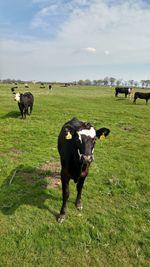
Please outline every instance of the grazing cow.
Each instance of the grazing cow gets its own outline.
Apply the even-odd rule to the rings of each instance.
[[[34,98],[32,94],[33,93],[27,92],[23,93],[25,94],[19,93],[15,93],[14,90],[12,90],[13,94],[15,94],[15,99],[18,103],[19,108],[21,113],[22,118],[26,118],[26,114],[28,114],[29,116],[28,108],[30,108],[30,115],[32,112],[34,100]]]
[[[11,88],[12,92],[14,92],[16,88],[17,90],[18,86],[14,86]]]
[[[84,122],[80,121],[76,118],[73,119],[64,124],[62,128],[58,137],[58,151],[60,155],[61,167],[62,196],[63,200],[62,205],[58,219],[58,222],[62,222],[65,218],[67,201],[69,197],[69,182],[72,178],[76,184],[77,191],[77,195],[75,205],[77,209],[82,209],[81,200],[81,194],[84,181],[87,175],[88,175],[89,167],[94,158],[94,148],[96,140],[96,137],[99,138],[102,136],[105,137],[109,134],[110,130],[106,128],[102,128],[97,130],[89,123]]]
[[[29,88],[28,84],[26,82],[25,87],[25,88]]]
[[[115,95],[117,98],[118,94],[118,93],[125,94],[125,99],[129,93],[130,94],[132,88],[126,87],[116,87],[115,90]]]
[[[45,87],[44,83],[41,83],[40,88],[45,88]]]
[[[52,88],[52,85],[49,85],[49,89],[51,92]]]
[[[147,104],[149,99],[150,99],[150,93],[139,92],[135,92],[134,96],[134,100],[133,103],[136,103],[136,99],[138,98],[147,100],[146,101],[146,105]]]

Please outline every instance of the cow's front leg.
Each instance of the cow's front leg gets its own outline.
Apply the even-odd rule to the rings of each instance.
[[[77,183],[77,196],[76,200],[75,205],[78,210],[82,210],[83,207],[81,202],[81,198],[82,190],[85,178],[80,178],[78,182]]]
[[[58,217],[58,222],[61,223],[62,223],[65,218],[66,213],[66,209],[67,201],[69,197],[69,181],[66,181],[64,177],[61,178],[62,182],[62,199],[63,201],[59,216]]]

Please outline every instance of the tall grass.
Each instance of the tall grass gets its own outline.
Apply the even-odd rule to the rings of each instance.
[[[22,120],[16,103],[10,90],[11,86],[0,84],[0,91],[1,102],[0,109],[1,118],[0,123],[0,219],[1,223],[0,232],[1,239],[0,246],[0,266],[31,266],[52,267],[111,266],[115,267],[122,266],[149,267],[149,241],[150,235],[149,231],[150,221],[149,205],[150,173],[150,103],[146,106],[144,100],[138,100],[136,105],[121,95],[116,99],[113,88],[85,87],[65,87],[54,86],[53,91],[49,93],[48,88],[41,89],[38,85],[30,85],[30,91],[34,94],[35,100],[33,114]],[[104,126],[110,128],[112,134],[104,141],[97,141],[95,152],[95,160],[91,166],[90,173],[85,182],[82,198],[84,208],[81,214],[76,210],[74,205],[76,194],[76,189],[74,183],[70,182],[70,194],[67,217],[63,224],[57,224],[56,218],[61,206],[61,184],[54,181],[59,181],[59,156],[57,150],[57,140],[58,134],[63,124],[75,116],[81,120],[89,121],[97,128]],[[24,86],[20,85],[18,91],[25,92]]]

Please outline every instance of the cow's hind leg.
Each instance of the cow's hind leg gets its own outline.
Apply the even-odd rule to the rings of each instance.
[[[20,109],[21,115],[22,120],[23,118],[23,109]]]
[[[136,103],[136,99],[138,98],[134,97],[134,99],[133,103],[137,104]]]
[[[81,198],[82,190],[85,178],[80,178],[77,184],[77,196],[76,200],[75,205],[78,210],[82,210],[83,207],[81,203]]]
[[[24,110],[24,117],[26,120],[26,116],[28,113],[28,108],[25,107]]]
[[[30,108],[30,115],[32,113],[33,105],[31,105]]]
[[[69,179],[67,182],[66,179],[63,175],[61,175],[62,185],[62,197],[63,201],[59,216],[58,217],[58,222],[61,223],[62,223],[65,218],[66,213],[66,209],[67,201],[69,197]]]

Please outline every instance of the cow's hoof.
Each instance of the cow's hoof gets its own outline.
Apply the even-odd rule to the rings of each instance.
[[[59,223],[62,223],[65,219],[65,215],[64,214],[60,214],[57,219],[58,224]]]
[[[76,206],[77,210],[81,211],[83,208],[82,204],[77,204]]]

